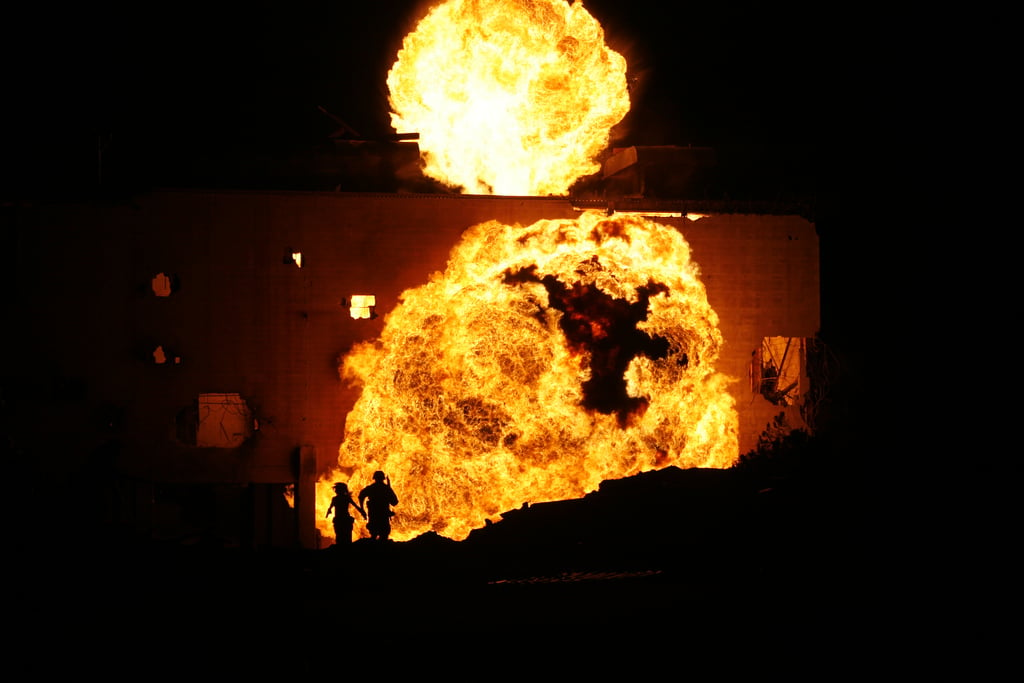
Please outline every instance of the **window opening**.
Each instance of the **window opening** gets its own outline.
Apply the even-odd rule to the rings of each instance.
[[[349,304],[350,316],[354,319],[369,319],[375,317],[375,295],[351,295]]]
[[[764,337],[759,348],[752,353],[750,373],[751,389],[775,405],[784,406],[794,405],[801,394],[801,380],[806,348],[805,339],[796,337]]]

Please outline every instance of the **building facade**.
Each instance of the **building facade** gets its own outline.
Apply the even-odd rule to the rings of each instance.
[[[813,221],[796,213],[665,200],[603,200],[398,193],[293,192],[167,190],[142,193],[127,200],[12,204],[3,208],[3,224],[15,258],[7,273],[10,308],[3,377],[7,446],[35,491],[76,491],[89,500],[97,524],[116,533],[177,542],[209,542],[255,546],[316,546],[311,489],[319,472],[336,460],[346,414],[359,394],[339,380],[338,359],[354,344],[377,337],[400,294],[445,267],[448,253],[467,227],[489,220],[528,225],[542,218],[574,218],[585,208],[656,213],[660,222],[677,227],[689,242],[725,339],[719,370],[738,379],[732,389],[739,414],[741,453],[755,448],[766,426],[781,415],[789,427],[802,427],[809,390],[805,354],[820,325],[818,238]]]

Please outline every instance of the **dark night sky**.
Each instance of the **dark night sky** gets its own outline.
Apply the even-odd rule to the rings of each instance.
[[[429,4],[423,0],[388,0],[361,4],[322,0],[291,2],[202,2],[187,0],[154,10],[152,5],[50,8],[42,6],[15,11],[5,62],[14,68],[12,107],[8,109],[6,170],[16,163],[18,183],[36,176],[44,182],[91,170],[100,136],[109,136],[108,147],[131,157],[138,168],[168,168],[178,157],[202,153],[286,149],[322,141],[333,126],[316,108],[322,104],[365,135],[390,132],[385,78],[403,38]],[[676,4],[670,18],[659,0],[592,0],[584,5],[604,26],[609,45],[625,56],[637,85],[623,143],[713,146],[738,164],[756,166],[767,179],[784,173],[805,185],[820,171],[822,145],[837,143],[836,115],[847,77],[835,25],[811,5],[761,2]],[[54,155],[65,160],[63,173],[53,166]]]

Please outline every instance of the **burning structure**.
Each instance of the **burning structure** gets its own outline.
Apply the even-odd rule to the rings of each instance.
[[[111,513],[156,534],[219,533],[235,538],[238,529],[197,529],[192,519],[226,505],[250,510],[245,523],[260,542],[280,543],[278,527],[293,513],[282,502],[285,485],[298,484],[297,507],[312,534],[313,489],[320,474],[338,468],[338,446],[346,440],[345,420],[360,397],[360,388],[342,380],[338,364],[370,362],[351,351],[379,343],[390,314],[401,307],[419,321],[396,346],[404,353],[391,358],[394,387],[426,383],[416,400],[452,390],[447,369],[416,367],[433,354],[457,366],[478,396],[454,395],[450,405],[421,406],[422,414],[392,414],[364,467],[387,464],[405,440],[422,439],[403,427],[403,420],[429,419],[434,428],[456,419],[479,443],[505,449],[511,441],[527,442],[533,425],[510,426],[511,410],[529,411],[530,391],[566,392],[561,401],[581,406],[570,415],[533,414],[562,430],[577,430],[586,414],[612,434],[631,422],[643,395],[660,422],[673,416],[648,389],[630,396],[629,382],[656,382],[656,355],[671,373],[689,373],[701,360],[686,339],[647,355],[627,373],[618,366],[614,398],[584,396],[583,366],[571,365],[572,346],[546,348],[559,329],[554,293],[568,306],[573,288],[545,287],[545,271],[523,267],[500,272],[520,295],[510,303],[488,298],[468,308],[472,293],[493,297],[480,283],[461,289],[439,280],[432,287],[451,287],[448,301],[407,296],[446,268],[450,252],[467,231],[500,219],[501,230],[549,221],[576,222],[584,212],[568,198],[182,191],[160,191],[121,205],[56,205],[7,208],[5,221],[20,239],[12,284],[20,327],[32,334],[10,335],[4,386],[12,444],[42,469],[31,476],[47,481],[93,467],[97,458],[112,458]],[[736,422],[726,425],[721,446],[731,454],[710,456],[716,467],[753,448],[766,424],[781,411],[797,427],[806,388],[805,345],[819,329],[817,240],[813,223],[797,215],[712,213],[701,204],[702,219],[687,219],[690,203],[633,201],[630,205],[682,217],[658,217],[658,224],[684,237],[707,297],[703,315],[716,315],[719,336],[699,341],[713,346],[716,394],[730,403]],[[658,427],[632,445],[624,430],[613,455],[632,459],[622,470],[580,474],[579,487],[658,466],[672,440],[653,440],[643,457],[636,450]],[[547,459],[567,454],[569,441],[554,441],[538,451]],[[453,331],[473,332],[471,346],[456,352]],[[440,443],[417,443],[415,449],[440,447],[449,433],[432,434]],[[450,329],[428,327],[451,316],[459,325]],[[574,380],[565,387],[554,385],[572,367]],[[614,226],[643,222],[633,216]],[[564,464],[580,468],[586,458]],[[471,488],[456,495],[478,496]]]
[[[358,490],[376,469],[388,470],[402,503],[393,538],[405,541],[430,530],[457,540],[521,504],[579,497],[606,481],[668,466],[725,468],[756,446],[764,428],[780,415],[789,427],[806,426],[806,348],[819,326],[818,245],[814,223],[798,212],[685,198],[693,167],[681,168],[665,150],[621,149],[597,161],[629,104],[625,61],[603,45],[600,27],[578,2],[504,3],[504,14],[487,3],[453,1],[437,5],[406,40],[389,78],[395,129],[418,131],[418,142],[398,141],[404,158],[416,143],[423,172],[448,192],[298,191],[157,190],[120,202],[13,204],[4,213],[17,245],[12,285],[17,317],[31,334],[10,338],[4,382],[12,447],[40,468],[29,476],[87,486],[98,518],[124,532],[169,540],[216,539],[227,544],[318,547],[333,533],[324,515],[334,480]],[[431,64],[460,64],[455,46],[473,53],[464,70],[422,73]]]

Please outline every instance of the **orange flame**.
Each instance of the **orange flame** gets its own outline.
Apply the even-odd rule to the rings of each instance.
[[[394,130],[418,133],[425,175],[473,194],[564,195],[576,179],[599,171],[596,156],[608,146],[610,131],[629,111],[625,58],[605,46],[603,28],[578,2],[570,4],[563,0],[449,0],[433,8],[407,37],[387,78]]]
[[[334,481],[346,481],[355,494],[379,468],[388,474],[399,498],[391,538],[402,542],[429,531],[457,540],[522,504],[575,498],[597,489],[601,481],[666,467],[729,467],[738,457],[738,419],[728,386],[733,380],[714,370],[723,338],[686,240],[677,230],[641,216],[585,212],[576,220],[544,220],[527,227],[488,222],[470,228],[451,252],[446,269],[421,286],[404,292],[400,304],[386,316],[380,339],[358,345],[342,360],[341,376],[363,389],[347,418],[337,464],[317,481],[317,524],[324,538],[335,536],[326,515]],[[595,157],[607,147],[611,129],[629,111],[625,60],[604,45],[602,28],[580,5],[558,0],[448,0],[432,9],[407,38],[388,77],[394,129],[418,132],[426,175],[470,192],[537,195],[565,193],[577,178],[599,170]]]
[[[663,467],[729,467],[738,455],[738,419],[727,387],[733,380],[714,371],[723,338],[688,245],[678,230],[639,217],[586,212],[577,220],[543,220],[526,228],[491,221],[469,229],[450,255],[445,273],[435,273],[427,284],[404,292],[401,303],[386,317],[381,339],[356,346],[343,360],[340,374],[363,389],[348,417],[336,469],[320,479],[317,520],[325,536],[334,537],[323,515],[331,498],[330,482],[345,479],[353,491],[369,483],[375,469],[387,471],[400,500],[391,537],[401,542],[431,531],[456,540],[523,503],[571,499],[597,489],[600,482]]]

